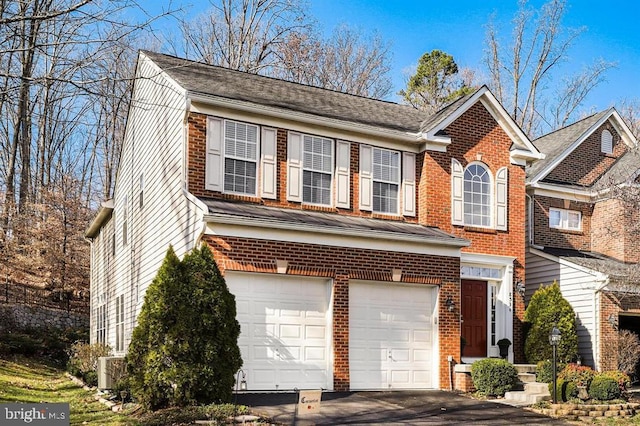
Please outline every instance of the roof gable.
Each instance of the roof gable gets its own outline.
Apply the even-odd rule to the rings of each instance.
[[[624,142],[628,147],[636,147],[637,141],[614,107],[609,109],[593,115],[543,136],[532,142],[545,156],[543,160],[536,163],[527,169],[527,176],[528,184],[536,184],[546,177],[599,128],[609,120]]]

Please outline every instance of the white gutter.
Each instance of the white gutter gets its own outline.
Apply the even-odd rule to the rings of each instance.
[[[110,199],[101,203],[101,207],[98,213],[85,232],[85,238],[92,239],[96,237],[100,229],[110,215],[113,211],[114,207],[114,199]]]
[[[440,239],[429,238],[419,235],[398,234],[382,231],[355,229],[345,229],[322,225],[309,225],[297,223],[291,223],[275,222],[261,218],[245,217],[240,218],[221,214],[207,214],[202,218],[206,222],[214,222],[218,224],[223,224],[238,225],[261,228],[268,228],[311,233],[320,233],[343,236],[360,237],[368,237],[391,241],[402,241],[435,245],[455,247],[466,247],[471,245],[470,241],[464,240],[444,241]]]

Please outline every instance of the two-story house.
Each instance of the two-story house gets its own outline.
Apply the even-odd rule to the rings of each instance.
[[[526,286],[528,299],[541,284],[559,283],[563,295],[570,303],[576,313],[579,353],[584,363],[602,370],[617,369],[617,338],[619,329],[625,328],[640,332],[640,281],[636,265],[640,256],[640,246],[637,205],[630,207],[625,201],[625,190],[636,185],[640,162],[636,149],[637,141],[615,109],[611,108],[532,141],[546,157],[527,168],[527,192],[529,204],[529,246],[527,252]]]
[[[506,337],[514,343],[508,358],[521,362],[524,298],[515,290],[525,279],[525,164],[542,157],[485,86],[430,116],[410,107],[216,67],[151,52],[141,52],[113,200],[106,202],[86,233],[92,242],[91,304],[92,308],[91,341],[109,343],[117,354],[125,354],[146,291],[171,243],[180,258],[199,243],[208,243],[236,301],[241,333],[239,341],[249,390],[282,390],[319,387],[331,390],[449,388],[452,362],[460,362],[460,340],[464,336],[466,361],[498,354],[497,341]]]

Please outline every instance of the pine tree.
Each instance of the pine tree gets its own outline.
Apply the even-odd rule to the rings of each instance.
[[[147,290],[144,303],[132,339],[127,357],[127,368],[129,372],[132,392],[146,408],[155,409],[174,405],[181,406],[198,403],[214,403],[227,402],[231,399],[235,373],[242,365],[237,339],[241,330],[236,318],[235,298],[229,291],[208,247],[204,246],[189,253],[181,263],[170,246],[163,263],[152,283]]]
[[[569,303],[562,295],[558,283],[554,281],[552,285],[540,288],[534,293],[525,313],[524,321],[530,326],[526,337],[524,350],[528,362],[533,363],[552,358],[552,347],[549,342],[549,335],[553,327],[557,326],[561,333],[561,340],[557,347],[557,359],[564,362],[571,362],[576,358],[578,346],[577,341],[577,334],[574,310]]]

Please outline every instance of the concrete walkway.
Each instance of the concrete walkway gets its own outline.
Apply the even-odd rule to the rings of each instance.
[[[481,401],[444,391],[431,390],[427,391],[361,392],[351,392],[347,393],[331,392],[323,393],[320,413],[299,418],[298,425],[339,425],[378,424],[391,425],[395,424],[428,425],[533,425],[537,424],[552,425],[566,425],[570,424],[519,408],[488,401]],[[253,412],[270,418],[277,424],[290,425],[294,423],[294,414],[296,398],[296,393],[272,393],[268,394],[238,394],[238,404],[250,406]]]

